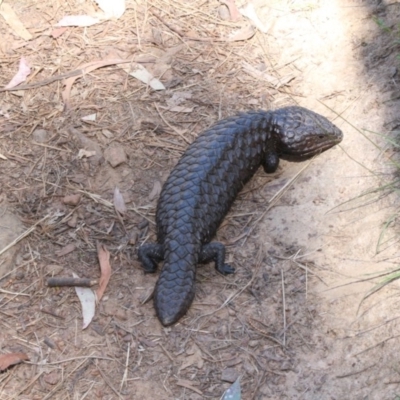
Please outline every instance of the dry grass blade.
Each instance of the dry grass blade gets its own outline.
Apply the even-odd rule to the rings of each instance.
[[[75,80],[94,70],[107,66],[118,64],[127,63],[131,62],[126,60],[120,59],[107,59],[105,60],[101,60],[92,62],[82,65],[80,69],[81,73],[70,77],[65,80],[65,89],[62,94],[65,106],[68,108],[70,104],[70,98],[72,86],[74,84]]]
[[[2,249],[0,251],[0,255],[1,255],[14,246],[19,242],[26,237],[35,230],[37,226],[51,216],[49,214],[47,215],[38,221],[32,226],[20,235],[15,239],[8,245]]]
[[[363,302],[369,297],[387,285],[391,283],[400,278],[400,271],[397,271],[390,274],[384,276],[384,279],[365,294],[361,300],[357,309],[357,313],[358,313]]]
[[[327,291],[335,290],[335,289],[351,285],[359,283],[371,281],[371,280],[376,279],[381,277],[385,277],[391,274],[393,274],[400,271],[400,267],[396,269],[391,271],[375,274],[373,274],[373,276],[363,279],[360,279],[356,280],[346,283],[329,288],[324,290],[324,292]]]

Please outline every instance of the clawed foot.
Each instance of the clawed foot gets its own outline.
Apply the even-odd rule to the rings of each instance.
[[[217,267],[217,271],[223,275],[227,275],[232,274],[235,272],[235,268],[233,267],[228,264],[224,264],[221,266]]]

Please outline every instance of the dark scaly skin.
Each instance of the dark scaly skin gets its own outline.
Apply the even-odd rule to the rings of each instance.
[[[161,192],[156,214],[157,234],[157,244],[145,244],[140,247],[138,256],[146,272],[155,272],[159,261],[165,261],[155,289],[154,302],[157,315],[163,325],[167,326],[176,323],[186,312],[194,299],[196,268],[197,264],[215,260],[216,268],[222,274],[233,273],[235,269],[224,263],[225,249],[221,243],[210,242],[242,187],[254,174],[261,164],[267,173],[273,172],[277,169],[280,158],[296,161],[302,161],[330,148],[342,140],[342,132],[325,118],[309,110],[299,107],[287,107],[273,111],[253,111],[237,115],[220,121],[202,133],[197,138],[187,149],[165,183]]]

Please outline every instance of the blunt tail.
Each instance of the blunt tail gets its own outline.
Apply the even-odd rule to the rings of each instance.
[[[194,252],[188,252],[185,258],[178,259],[177,254],[173,253],[167,256],[158,281],[156,285],[154,296],[154,304],[157,315],[162,325],[167,326],[174,324],[186,313],[194,299],[195,291],[195,284],[197,257],[194,256]]]

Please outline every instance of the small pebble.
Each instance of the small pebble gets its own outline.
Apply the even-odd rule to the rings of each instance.
[[[21,271],[17,272],[16,271],[15,278],[18,280],[22,280],[24,277],[25,276],[23,272]]]
[[[79,194],[74,194],[72,195],[68,195],[63,198],[63,203],[67,205],[74,206],[78,205],[79,204],[81,199],[81,195]]]
[[[54,385],[59,382],[60,378],[59,375],[57,371],[53,371],[49,373],[44,375],[44,381],[49,384],[52,385]]]
[[[235,382],[239,375],[237,371],[233,368],[226,368],[222,373],[221,380],[232,383]]]
[[[77,214],[73,214],[71,218],[68,220],[67,225],[72,228],[75,228],[77,226],[77,222],[78,218]]]
[[[48,131],[47,131],[43,129],[35,129],[32,134],[33,140],[36,142],[41,143],[45,143],[48,139]]]
[[[126,335],[121,339],[125,342],[131,342],[133,338],[131,334],[126,334],[128,335]]]
[[[139,236],[139,232],[136,230],[134,230],[130,233],[129,238],[129,244],[134,245],[137,243]]]
[[[114,168],[127,161],[127,157],[124,149],[122,146],[118,145],[118,146],[109,147],[105,150],[104,155],[104,156],[109,163]]]

